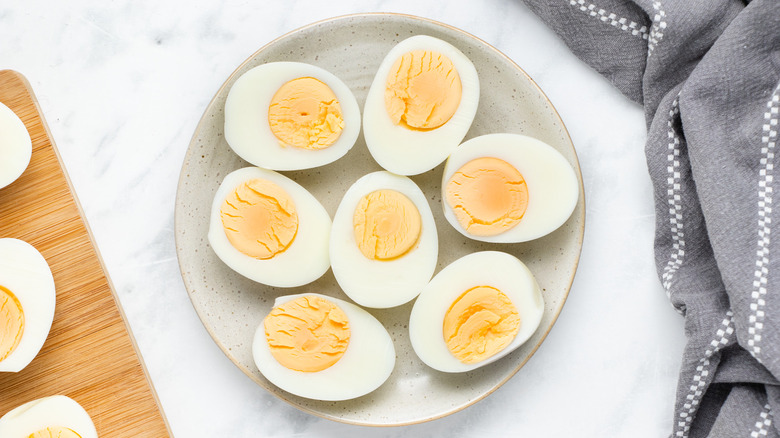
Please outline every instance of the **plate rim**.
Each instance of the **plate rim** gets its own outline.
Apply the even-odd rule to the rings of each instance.
[[[189,300],[202,325],[217,346],[227,358],[256,384],[274,396],[299,410],[323,419],[356,426],[385,427],[407,426],[421,424],[446,417],[463,410],[486,398],[509,381],[534,356],[553,328],[569,296],[577,271],[582,252],[586,219],[586,200],[580,163],[576,148],[569,132],[559,113],[544,91],[529,74],[512,59],[488,42],[460,28],[429,18],[411,14],[392,12],[359,12],[324,18],[293,29],[273,39],[251,54],[235,68],[218,89],[204,109],[203,113],[196,126],[185,153],[177,182],[174,210],[174,244],[180,272]],[[399,17],[444,28],[481,44],[495,55],[502,58],[525,77],[539,92],[557,119],[565,137],[571,143],[575,172],[579,185],[579,194],[582,204],[579,220],[581,224],[577,229],[577,249],[572,271],[565,293],[547,328],[525,358],[503,379],[483,393],[465,403],[434,415],[415,420],[392,423],[382,423],[352,420],[320,412],[309,407],[298,404],[284,396],[286,393],[267,388],[253,376],[253,372],[233,359],[227,351],[227,347],[218,341],[215,334],[204,320],[204,316],[195,304],[187,281],[188,275],[185,271],[179,251],[181,236],[177,229],[182,213],[180,199],[182,195],[182,184],[186,177],[184,166],[195,152],[193,146],[205,125],[207,114],[228,85],[244,67],[268,48],[293,35],[327,23],[350,19],[371,18],[375,17]]]

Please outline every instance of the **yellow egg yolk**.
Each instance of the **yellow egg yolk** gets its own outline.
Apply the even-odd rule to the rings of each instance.
[[[283,147],[288,145],[300,148],[315,150],[327,148],[333,144],[340,136],[344,126],[344,122],[340,105],[335,94],[326,84],[312,77],[303,77],[285,83],[273,96],[268,111],[268,121],[272,133],[280,142]]]
[[[461,100],[462,86],[458,72],[449,58],[438,52],[422,50],[417,50],[406,53],[396,60],[391,68],[386,82],[385,97],[385,104],[387,112],[394,124],[422,130],[437,128],[446,123],[455,113]]]
[[[484,157],[470,161],[454,173],[446,185],[446,199],[461,226],[470,234],[478,236],[493,236],[509,230],[520,222],[528,206],[529,195],[526,182],[518,170],[505,161],[491,157]]]
[[[69,428],[61,427],[48,427],[48,428],[40,430],[28,436],[28,438],[81,438],[81,435]]]
[[[411,200],[401,193],[394,190],[385,189],[372,192],[362,198],[354,211],[353,224],[356,242],[361,252],[369,259],[382,260],[389,260],[402,256],[411,250],[418,242],[421,232],[421,217],[419,211]]]
[[[295,205],[289,194],[279,186],[269,181],[260,179],[252,179],[241,184],[228,194],[220,209],[221,220],[227,237],[231,244],[242,253],[258,259],[269,259],[286,250],[295,238],[298,227],[298,218]]]
[[[314,372],[321,371],[335,364],[344,354],[348,346],[351,334],[348,319],[342,309],[330,301],[318,296],[302,296],[274,308],[264,320],[264,328],[270,352],[279,363],[289,369],[305,372]]]
[[[476,363],[486,359],[498,353],[508,346],[516,336],[520,326],[520,317],[515,306],[507,296],[497,289],[489,286],[477,286],[466,291],[452,304],[445,315],[443,326],[444,339],[450,352],[463,363],[468,364]]]
[[[20,303],[16,297],[11,291],[0,285],[0,362],[8,357],[16,348],[21,340],[24,329],[24,314]]]

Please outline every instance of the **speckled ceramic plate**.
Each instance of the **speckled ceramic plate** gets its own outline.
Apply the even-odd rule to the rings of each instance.
[[[395,14],[365,14],[340,17],[312,24],[283,36],[257,51],[228,78],[207,108],[195,132],[185,158],[178,187],[175,220],[176,247],[184,283],[200,319],[217,344],[236,365],[262,387],[300,409],[333,420],[362,425],[403,425],[427,421],[454,413],[482,399],[507,381],[528,361],[551,329],[568,295],[578,263],[584,230],[584,194],[576,153],[562,121],[542,91],[512,60],[481,40],[452,27],[422,18]],[[573,165],[580,181],[580,200],[569,220],[554,233],[530,243],[504,245],[481,243],[465,238],[450,226],[443,217],[439,187],[443,165],[412,178],[428,196],[437,224],[440,245],[437,272],[457,258],[474,251],[494,249],[512,253],[529,265],[544,292],[545,310],[540,327],[522,347],[491,365],[463,374],[447,374],[430,369],[416,357],[409,340],[407,326],[412,303],[387,310],[368,310],[384,324],[394,341],[398,359],[390,379],[376,391],[351,401],[326,402],[304,399],[285,392],[270,384],[258,371],[253,362],[251,348],[253,334],[277,296],[295,293],[318,292],[349,300],[339,288],[331,271],[310,285],[291,289],[280,289],[257,284],[232,271],[216,257],[206,241],[211,201],[225,174],[248,165],[231,151],[223,136],[225,97],[236,78],[254,66],[271,61],[300,61],[320,66],[340,77],[353,91],[361,108],[374,75],[385,54],[398,42],[415,34],[426,34],[448,41],[466,54],[477,68],[481,85],[478,113],[466,138],[497,132],[521,133],[539,138],[559,150]],[[361,135],[353,149],[340,160],[320,168],[284,173],[312,191],[332,216],[348,187],[364,174],[381,169],[371,157]]]

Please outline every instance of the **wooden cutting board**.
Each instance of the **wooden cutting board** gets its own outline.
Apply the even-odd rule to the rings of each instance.
[[[25,369],[18,373],[0,373],[0,416],[23,403],[45,396],[64,394],[79,402],[91,416],[101,438],[124,437],[148,437],[159,438],[171,435],[148,376],[98,253],[35,97],[27,80],[18,72],[3,70],[0,74],[0,100],[22,119],[32,138],[33,151],[30,165],[17,181],[0,190],[0,237],[12,237],[26,241],[40,251],[51,267],[56,287],[57,303],[51,331],[40,353]]]

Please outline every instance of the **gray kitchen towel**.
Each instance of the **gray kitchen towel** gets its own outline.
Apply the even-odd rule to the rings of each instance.
[[[656,215],[655,256],[659,278],[673,306],[684,316],[687,342],[680,372],[671,437],[780,437],[780,360],[780,178],[778,142],[780,99],[780,0],[525,0],[526,4],[560,35],[573,52],[612,82],[626,96],[644,106],[648,130],[645,153],[655,195]]]

